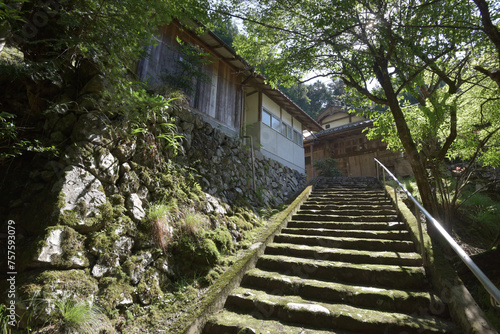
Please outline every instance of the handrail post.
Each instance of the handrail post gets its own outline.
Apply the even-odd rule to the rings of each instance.
[[[396,209],[399,215],[398,195],[396,186],[396,182],[393,181],[393,188],[395,200]]]
[[[386,184],[385,174],[385,170],[382,170],[383,179],[383,183],[384,189]]]
[[[418,207],[415,207],[415,218],[416,218],[419,235],[420,243],[420,250],[422,259],[422,263],[425,268],[427,267],[427,260],[423,236],[423,232],[422,223],[420,217],[420,211]]]

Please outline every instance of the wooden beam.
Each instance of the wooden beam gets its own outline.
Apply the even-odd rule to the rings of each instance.
[[[258,94],[258,121],[261,122],[262,122],[262,99],[263,101],[262,95],[262,91],[259,91]]]

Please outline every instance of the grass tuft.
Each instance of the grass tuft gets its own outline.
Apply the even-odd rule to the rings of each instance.
[[[60,325],[68,332],[74,332],[88,334],[96,334],[109,325],[108,320],[103,311],[99,307],[82,302],[76,302],[68,298],[62,300],[54,301],[56,311],[53,317],[53,322]]]
[[[155,204],[149,208],[148,215],[149,220],[150,219],[151,223],[153,238],[156,245],[165,251],[168,245],[172,240],[172,228],[170,225],[170,221],[172,221],[172,207],[162,204]]]

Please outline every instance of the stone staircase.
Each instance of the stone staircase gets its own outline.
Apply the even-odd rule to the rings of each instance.
[[[375,178],[336,178],[321,180],[309,198],[273,242],[266,247],[265,254],[259,258],[255,268],[246,273],[239,288],[235,289],[227,298],[224,309],[210,318],[203,330],[203,334],[274,333],[453,333],[459,332],[450,320],[446,306],[431,290],[421,259],[409,237],[405,224],[399,221],[396,211]]]

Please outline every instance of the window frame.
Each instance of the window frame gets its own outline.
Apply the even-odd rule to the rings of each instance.
[[[272,113],[264,107],[262,107],[261,113],[261,123],[264,124],[277,132],[287,139],[291,141],[300,147],[303,147],[303,140],[302,136],[300,132]]]

